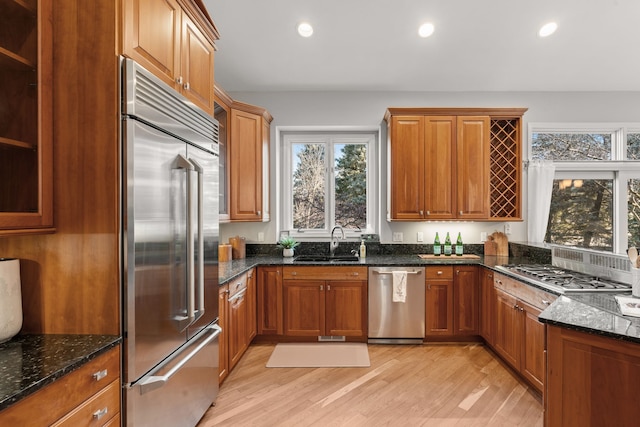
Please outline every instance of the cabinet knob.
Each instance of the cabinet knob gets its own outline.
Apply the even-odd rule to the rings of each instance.
[[[261,216],[261,211],[260,210],[256,212],[257,216]]]
[[[428,209],[426,212],[427,216],[431,215],[430,214],[430,212]]]
[[[99,381],[104,378],[108,375],[108,371],[107,369],[103,369],[105,370],[101,370],[96,372],[91,376],[96,380],[94,381]]]
[[[456,275],[459,275],[460,274],[460,270],[456,270]]]
[[[463,211],[461,211],[463,210],[459,211],[459,215],[463,215]]]
[[[550,305],[550,301],[548,300],[543,300],[545,299],[541,300],[542,304],[546,305]]]
[[[437,275],[442,275],[443,273],[443,271],[437,271]]]
[[[353,275],[355,276],[359,276],[359,273],[358,272],[354,272]]]
[[[419,213],[420,216],[423,216],[424,215],[422,210],[420,210]]]
[[[184,84],[183,87],[185,90],[189,90],[190,89],[190,85],[188,82]]]
[[[492,274],[488,274],[488,278],[491,278],[489,279],[493,278],[493,275]]]
[[[327,285],[327,291],[330,291],[330,285]]]
[[[178,76],[176,79],[176,83],[182,85],[183,81],[183,80],[182,76]]]
[[[323,285],[320,285],[319,289],[320,287],[320,291],[323,291]]]
[[[297,274],[296,270],[295,272],[294,270],[291,274],[292,276],[296,276]]]

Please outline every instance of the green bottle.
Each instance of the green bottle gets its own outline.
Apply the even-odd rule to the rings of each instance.
[[[458,256],[462,256],[463,254],[463,244],[461,236],[461,234],[459,231],[457,238],[457,240],[455,250],[455,254]]]
[[[440,241],[438,232],[436,232],[433,248],[433,251],[434,255],[439,256],[440,256],[442,251],[442,247]]]
[[[447,232],[444,245],[444,255],[446,256],[450,256],[452,253],[452,246],[450,237],[449,232]]]

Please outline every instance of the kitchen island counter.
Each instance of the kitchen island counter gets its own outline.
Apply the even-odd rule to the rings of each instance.
[[[80,367],[89,361],[118,345],[122,339],[118,336],[100,335],[24,334],[16,336],[10,340],[0,344],[0,411],[8,407]]]

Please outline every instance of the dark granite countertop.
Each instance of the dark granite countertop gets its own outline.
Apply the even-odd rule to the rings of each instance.
[[[33,335],[24,334],[16,336],[7,342],[0,344],[0,411],[4,409],[81,366],[85,363],[119,344],[121,339],[117,336],[93,335],[59,335],[55,334]]]
[[[640,343],[640,318],[622,315],[613,294],[605,293],[584,293],[582,294],[572,294],[568,296],[561,296],[540,314],[539,320],[544,323],[627,341]]]

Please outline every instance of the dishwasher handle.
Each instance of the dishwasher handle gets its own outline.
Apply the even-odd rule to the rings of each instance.
[[[390,275],[394,273],[391,271],[386,271],[372,270],[372,272],[378,274],[382,275],[386,274]],[[418,271],[406,271],[407,274],[418,275],[422,274],[422,271],[420,270],[416,270]],[[405,271],[403,270],[396,270],[399,271]]]

